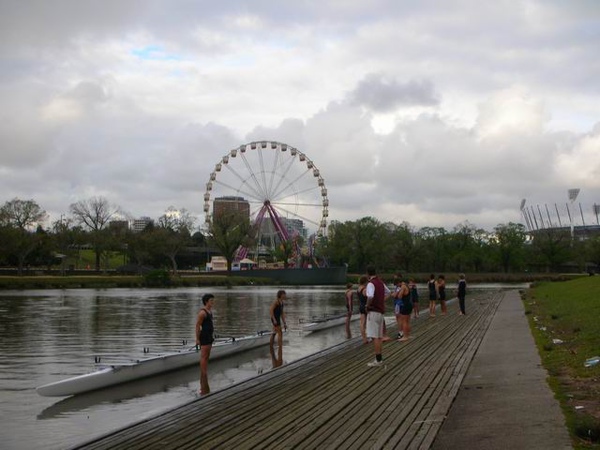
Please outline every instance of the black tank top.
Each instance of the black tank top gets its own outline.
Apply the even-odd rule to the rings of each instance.
[[[212,313],[205,308],[203,308],[206,314],[202,324],[202,329],[201,329],[199,338],[201,343],[204,343],[204,345],[208,345],[210,343],[214,342],[214,331],[213,318]]]
[[[281,326],[281,317],[283,312],[283,308],[284,306],[282,302],[278,302],[278,303],[275,307],[273,313],[275,322],[277,326]]]
[[[364,306],[362,307],[366,306],[367,301],[367,297],[364,293],[366,289],[364,286],[362,290],[357,289],[357,294],[359,301],[359,305]]]
[[[436,294],[436,290],[435,281],[433,280],[429,280],[428,283],[429,294],[435,296]]]

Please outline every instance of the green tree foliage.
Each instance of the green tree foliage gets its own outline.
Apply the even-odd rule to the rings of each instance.
[[[419,230],[417,234],[419,241],[419,248],[421,256],[421,267],[427,267],[426,271],[432,271],[441,272],[446,271],[447,267],[447,263],[450,257],[449,248],[449,238],[448,233],[443,227],[424,227]]]
[[[500,224],[494,228],[495,234],[492,240],[492,247],[497,258],[504,272],[507,273],[522,268],[524,263],[524,246],[526,239],[526,234],[524,225],[510,222],[507,224]]]
[[[301,248],[303,244],[303,240],[300,236],[291,237],[286,240],[282,240],[279,244],[273,251],[273,255],[277,261],[283,261],[284,268],[288,268],[290,264],[290,260],[295,256],[296,258],[296,262],[299,264],[301,257],[298,253]]]
[[[398,225],[391,224],[387,227],[390,232],[389,247],[390,263],[391,267],[395,267],[406,271],[410,271],[414,269],[418,260],[419,254],[419,244],[415,230],[406,221]]]
[[[252,233],[252,229],[249,218],[239,211],[225,211],[213,217],[209,227],[209,243],[219,250],[226,259],[227,263],[227,270],[230,274],[232,263],[237,251],[240,246],[251,247],[253,240]]]
[[[366,217],[353,222],[334,222],[330,225],[328,249],[333,263],[342,264],[346,262],[353,271],[365,271],[368,264],[373,264],[382,269],[388,266],[389,256],[392,251],[389,246],[390,238],[389,232],[383,224],[373,217]]]
[[[43,238],[40,234],[31,230],[32,227],[36,226],[41,230],[41,224],[46,218],[46,212],[33,200],[21,200],[16,198],[8,201],[0,208],[0,247],[1,259],[10,264],[12,260],[17,267],[19,275],[22,275],[24,267],[28,258],[40,244]]]
[[[491,233],[466,222],[460,223],[450,231],[440,227],[426,227],[416,230],[407,221],[400,224],[381,222],[372,216],[356,220],[330,223],[328,236],[320,236],[312,245],[311,252],[301,252],[295,262],[301,266],[348,264],[349,272],[364,272],[369,263],[386,272],[511,272],[529,269],[535,271],[559,271],[575,264],[580,271],[592,270],[600,264],[600,237],[590,237],[586,240],[573,240],[568,230],[538,230],[528,233],[522,224],[498,224]],[[89,260],[84,249],[91,245],[95,256],[97,270],[114,265],[115,256],[125,254],[138,265],[178,271],[178,265],[196,266],[217,249],[227,259],[229,271],[239,246],[251,248],[256,244],[249,218],[231,211],[214,218],[206,236],[194,230],[195,218],[183,208],[179,210],[170,206],[158,220],[139,234],[129,231],[126,223],[119,224],[113,221],[120,210],[102,198],[92,198],[70,205],[72,216],[55,221],[48,230],[42,227],[46,214],[35,201],[15,199],[6,202],[0,209],[0,265],[17,267],[21,274],[26,266],[51,267],[66,262],[80,268],[80,262]],[[273,256],[287,264],[292,258],[296,245],[290,240],[275,250]]]
[[[549,272],[558,270],[561,265],[567,262],[571,259],[571,237],[569,232],[555,229],[546,229],[544,230],[538,230],[535,235],[532,244],[532,255],[536,263],[542,268]]]
[[[594,264],[600,268],[600,236],[595,237],[595,238],[588,240],[586,247],[586,251],[585,251],[588,261]]]

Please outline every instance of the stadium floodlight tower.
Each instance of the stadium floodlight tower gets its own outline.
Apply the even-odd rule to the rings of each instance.
[[[572,189],[568,189],[568,196],[572,208],[576,199],[580,192],[580,188],[576,188]],[[573,215],[570,214],[570,224],[571,238],[573,241],[574,237],[574,230]]]
[[[525,208],[526,200],[524,197],[521,201],[520,206],[520,211],[528,231],[531,231],[528,220],[526,214],[524,210]]]

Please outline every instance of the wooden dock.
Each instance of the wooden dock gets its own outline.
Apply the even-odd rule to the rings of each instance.
[[[407,342],[390,341],[383,345],[384,366],[368,368],[367,363],[374,359],[372,345],[364,345],[359,337],[317,354],[292,363],[210,395],[197,399],[165,413],[119,430],[77,447],[81,449],[252,449],[263,448],[334,449],[363,449],[368,448],[429,449],[456,395],[470,363],[486,332],[503,295],[503,293],[477,295],[467,299],[467,316],[458,316],[457,304],[451,304],[447,316],[438,315],[434,318],[423,317],[413,322],[413,338]]]

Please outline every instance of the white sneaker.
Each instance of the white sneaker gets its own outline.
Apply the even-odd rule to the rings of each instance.
[[[383,360],[379,361],[375,360],[367,364],[370,367],[375,367],[383,365]]]

